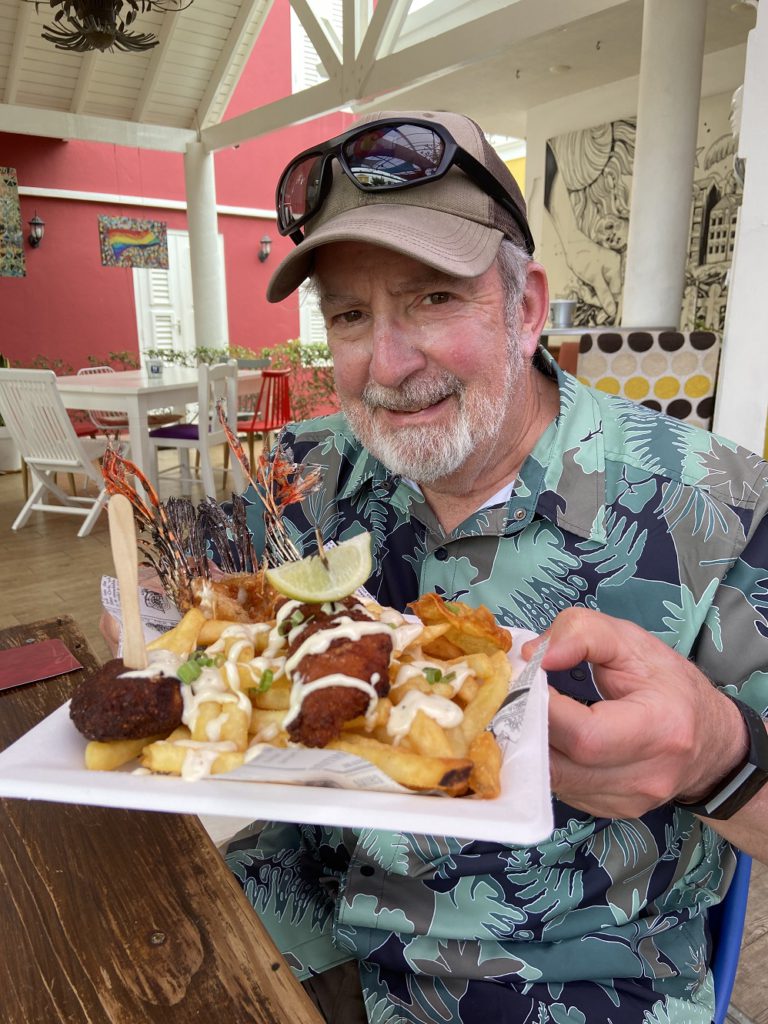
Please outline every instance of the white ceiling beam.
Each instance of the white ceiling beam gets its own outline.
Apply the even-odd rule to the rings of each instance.
[[[222,101],[221,91],[231,73],[241,47],[248,42],[248,52],[242,56],[241,67],[245,67],[254,45],[260,34],[272,6],[272,0],[244,0],[230,31],[227,40],[209,81],[197,110],[196,119],[197,126],[201,128],[212,122]]]
[[[390,53],[399,35],[409,11],[411,0],[379,0],[374,11],[359,52],[358,61],[361,68],[369,70],[379,55]]]
[[[571,21],[578,20],[619,4],[625,0],[582,0],[567,5],[555,0],[520,0],[502,9],[469,21],[453,29],[374,61],[366,68],[360,67],[361,81],[355,99],[378,98],[407,86],[415,87],[476,63],[501,55],[513,45],[561,27]]]
[[[31,23],[34,10],[32,4],[26,3],[20,3],[18,9],[13,45],[10,58],[4,93],[4,102],[9,103],[15,102],[21,77],[21,70],[24,52],[30,32]]]
[[[71,113],[80,114],[84,111],[87,101],[98,58],[98,51],[91,51],[83,56],[70,108]]]
[[[176,13],[166,12],[159,29],[156,33],[158,38],[158,43],[153,49],[148,68],[143,80],[133,111],[132,120],[140,123],[146,115],[150,106],[155,89],[159,82],[165,60],[180,21]]]
[[[315,16],[306,0],[290,0],[290,4],[300,21],[329,77],[333,78],[338,76],[341,71],[341,65],[340,56]]]
[[[359,11],[358,0],[342,0],[343,21],[342,26],[342,64],[344,68],[353,67],[357,52],[357,38],[359,30]]]
[[[195,131],[159,125],[141,124],[113,119],[14,105],[0,104],[0,131],[12,133],[68,140],[93,141],[161,151],[184,152],[188,144],[199,139]]]
[[[209,152],[236,145],[292,124],[297,124],[337,110],[346,102],[339,80],[332,79],[202,130],[200,136],[205,148]],[[0,131],[3,126],[0,119]]]

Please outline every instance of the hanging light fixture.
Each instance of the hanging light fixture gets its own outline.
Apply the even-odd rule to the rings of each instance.
[[[193,0],[25,0],[35,4],[36,11],[47,2],[55,12],[52,25],[45,25],[41,35],[43,39],[52,43],[59,49],[81,52],[92,50],[119,50],[129,52],[141,52],[153,48],[160,40],[153,34],[128,31],[137,15],[147,11],[178,12],[190,6]]]
[[[263,263],[267,260],[270,254],[272,241],[270,235],[264,235],[260,241],[260,247],[258,255],[259,261]]]
[[[33,218],[28,222],[30,230],[28,241],[31,247],[35,248],[39,247],[44,235],[45,227],[45,222],[39,217],[36,209]]]

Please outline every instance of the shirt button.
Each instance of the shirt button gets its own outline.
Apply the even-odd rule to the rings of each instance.
[[[518,508],[514,514],[514,520],[520,521],[526,517],[526,512],[523,508]]]
[[[445,561],[448,556],[448,550],[444,547],[438,547],[434,553],[435,558],[440,561]]]
[[[360,869],[360,874],[367,877],[374,876],[375,870],[372,866],[368,865],[363,865]]]
[[[570,674],[573,679],[577,681],[582,681],[587,678],[587,672],[583,669],[579,668],[575,668],[571,670]]]

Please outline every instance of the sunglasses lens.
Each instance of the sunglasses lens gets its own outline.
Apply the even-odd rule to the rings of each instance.
[[[288,228],[309,213],[313,212],[318,201],[320,187],[322,159],[317,155],[311,155],[288,169],[282,181],[278,207],[278,215],[279,223],[282,228]]]
[[[406,124],[371,129],[356,136],[344,144],[343,153],[348,166],[357,181],[367,189],[387,189],[428,179],[438,171],[445,151],[445,143],[430,127]]]

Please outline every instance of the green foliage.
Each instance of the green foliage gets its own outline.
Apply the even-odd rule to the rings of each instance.
[[[146,350],[144,354],[148,358],[160,359],[167,364],[193,368],[203,363],[211,365],[237,358],[259,358],[263,353],[241,346],[219,347],[209,347],[199,346],[189,351],[172,351],[152,349]]]
[[[194,367],[202,363],[213,364],[230,359],[246,359],[269,358],[274,369],[291,369],[291,380],[290,384],[292,415],[297,420],[304,420],[320,413],[338,409],[331,356],[327,345],[323,343],[302,344],[298,337],[273,347],[256,350],[244,346],[214,347],[197,347],[190,351],[170,351],[151,349],[144,353],[147,358],[162,359],[165,363],[186,367]]]
[[[50,369],[58,376],[62,376],[71,375],[75,372],[73,366],[61,358],[39,354],[32,359],[31,368],[38,369]]]
[[[295,338],[275,347],[263,349],[260,355],[271,358],[273,367],[279,369],[290,369],[292,373],[290,386],[292,413],[296,420],[304,420],[323,412],[338,409],[332,361],[329,347],[324,343],[302,343],[300,338]]]
[[[88,355],[88,362],[90,366],[100,366],[109,365],[118,371],[131,370],[136,369],[140,366],[138,355],[133,352],[126,350],[108,352],[106,356]]]

